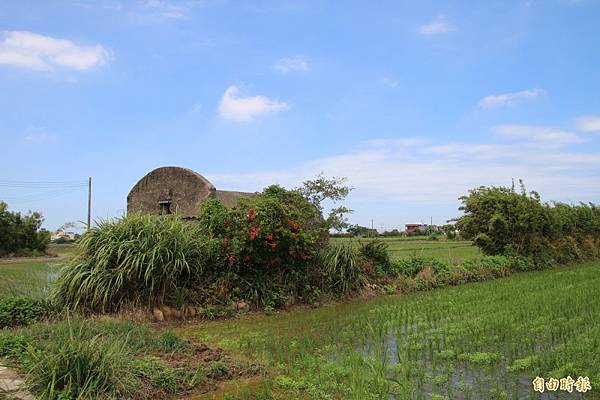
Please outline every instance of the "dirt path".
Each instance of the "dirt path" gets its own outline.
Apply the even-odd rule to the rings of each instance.
[[[21,377],[13,370],[0,364],[0,400],[35,400],[34,396],[32,395],[23,388],[24,383]]]

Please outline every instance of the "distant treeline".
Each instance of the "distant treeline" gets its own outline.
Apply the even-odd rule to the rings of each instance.
[[[18,212],[14,212],[8,211],[8,204],[0,200],[0,257],[12,255],[18,256],[23,255],[29,256],[30,255],[44,254],[50,240],[50,232],[40,228],[43,222],[43,216],[37,212],[30,212],[24,215]]]

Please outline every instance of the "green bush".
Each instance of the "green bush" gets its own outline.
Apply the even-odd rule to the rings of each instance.
[[[194,289],[206,271],[220,264],[221,258],[220,243],[201,233],[197,224],[187,222],[176,216],[133,215],[124,218],[100,223],[98,227],[90,229],[80,240],[76,257],[62,269],[53,296],[58,302],[63,302],[70,308],[80,308],[104,312],[113,311],[130,304],[151,306],[163,303],[173,298],[176,294],[186,294],[188,289]]]
[[[450,268],[449,264],[443,261],[431,257],[413,256],[414,257],[405,258],[392,261],[391,271],[397,276],[411,277],[415,276],[426,267],[430,267],[435,273],[445,275],[447,274]]]
[[[0,328],[24,325],[27,325],[46,317],[50,315],[54,310],[54,308],[48,300],[34,299],[20,296],[16,297],[0,299]]]
[[[230,300],[242,299],[256,306],[270,309],[281,306],[291,299],[293,301],[303,295],[314,279],[315,273],[314,260],[326,232],[324,223],[319,210],[296,191],[290,191],[278,186],[270,186],[261,193],[247,199],[241,199],[234,208],[228,210],[216,200],[204,202],[199,211],[200,231],[221,242],[224,253],[223,267],[214,271],[214,275],[207,280],[215,286],[208,285],[208,290],[201,302],[216,302],[226,303]]]
[[[378,276],[387,275],[390,271],[390,259],[388,251],[388,243],[378,240],[372,240],[365,243],[360,243],[359,252],[364,258],[372,263],[376,273]]]
[[[329,287],[333,289],[334,292],[345,295],[358,290],[364,286],[367,282],[364,269],[364,260],[358,251],[351,244],[342,244],[344,245],[333,246],[328,249],[323,257],[323,262],[324,270]]]

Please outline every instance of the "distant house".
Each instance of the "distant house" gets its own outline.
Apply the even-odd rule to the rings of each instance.
[[[409,223],[405,224],[405,231],[407,234],[410,233],[423,233],[427,232],[428,228],[428,225],[424,223],[420,222],[415,222],[417,223]]]
[[[71,241],[76,239],[76,233],[74,232],[66,231],[62,229],[58,229],[57,231],[51,233],[51,240],[54,241],[59,240],[57,239],[62,239]]]
[[[187,168],[173,167],[161,167],[150,172],[138,181],[127,196],[127,213],[141,212],[151,214],[166,214],[177,213],[184,218],[195,218],[198,212],[200,204],[207,199],[212,198],[219,199],[226,207],[233,207],[239,198],[247,198],[255,195],[255,193],[240,192],[234,191],[217,190],[214,185],[201,175]]]

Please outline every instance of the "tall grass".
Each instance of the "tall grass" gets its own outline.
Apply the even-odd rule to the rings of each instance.
[[[115,310],[128,303],[151,305],[164,303],[167,297],[177,293],[190,286],[201,277],[204,271],[212,265],[218,254],[218,249],[216,241],[200,234],[196,225],[187,222],[176,216],[133,215],[126,218],[102,222],[83,236],[80,241],[78,252],[74,259],[64,267],[57,282],[53,297],[73,308],[83,308],[103,312]]]
[[[333,246],[327,249],[323,257],[323,264],[326,276],[330,282],[331,286],[337,293],[348,294],[363,287],[366,283],[366,278],[364,272],[364,261],[357,249],[352,246],[344,243],[343,245]]]
[[[131,373],[128,343],[127,337],[117,337],[107,341],[99,334],[90,337],[89,323],[77,319],[66,321],[53,329],[51,337],[36,346],[29,346],[26,351],[20,358],[20,362],[26,372],[26,384],[41,400],[68,399],[105,399],[120,398],[125,394],[133,391],[136,385],[135,376]]]

